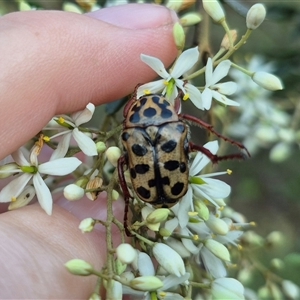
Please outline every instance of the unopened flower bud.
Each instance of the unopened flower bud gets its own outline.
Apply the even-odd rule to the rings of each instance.
[[[26,187],[25,188],[21,193],[16,199],[15,201],[11,202],[8,208],[8,210],[12,210],[23,207],[24,206],[28,204],[33,198],[36,194],[35,190],[33,186],[30,185]]]
[[[85,192],[84,189],[75,184],[68,184],[64,189],[63,193],[65,198],[68,200],[72,201],[81,199],[84,195]]]
[[[28,11],[32,10],[32,7],[28,3],[24,1],[20,1],[19,4],[19,11]]]
[[[80,222],[79,227],[79,228],[83,233],[87,232],[91,232],[93,230],[96,223],[96,221],[92,218],[88,218],[84,219]]]
[[[200,14],[193,12],[183,15],[180,19],[180,24],[183,26],[192,26],[198,24],[202,19],[200,15]]]
[[[20,167],[15,163],[7,163],[7,164],[0,166],[0,179],[6,178],[13,175],[14,173],[14,171],[19,171],[20,169]]]
[[[247,28],[253,30],[259,27],[262,22],[264,21],[266,14],[266,10],[263,4],[257,3],[258,4],[254,4],[249,10],[247,14],[246,20]]]
[[[165,6],[171,10],[173,10],[177,12],[179,11],[183,3],[183,0],[168,0],[168,1]]]
[[[119,199],[119,194],[116,190],[112,190],[112,200],[116,201],[117,200]]]
[[[209,229],[215,234],[221,235],[225,235],[228,233],[229,229],[227,223],[221,219],[216,217],[212,214],[211,213],[209,219],[205,222]]]
[[[212,283],[212,288],[211,286],[212,294],[212,298],[215,299],[221,300],[222,299],[244,299],[244,288],[242,284],[237,280],[232,278],[228,278],[224,277],[225,278],[221,278],[215,279]]]
[[[169,209],[165,208],[158,208],[147,216],[146,221],[151,224],[159,223],[164,221],[168,218],[170,211]]]
[[[282,288],[285,295],[288,296],[289,299],[299,299],[300,291],[300,290],[299,286],[298,286],[291,281],[287,280],[283,280],[282,283]]]
[[[96,143],[97,154],[98,153],[99,154],[105,151],[106,149],[106,144],[104,142],[100,141]]]
[[[112,286],[111,299],[118,300],[122,300],[123,298],[123,291],[122,284],[120,282],[113,280],[112,282]]]
[[[159,264],[170,274],[176,275],[178,278],[186,273],[184,263],[180,255],[170,247],[165,244],[161,243],[156,243],[153,248],[153,254]]]
[[[272,268],[272,269],[277,271],[282,270],[284,269],[285,265],[283,261],[284,260],[282,260],[278,258],[273,258],[270,262],[270,264]]]
[[[73,259],[69,261],[65,264],[65,265],[69,272],[75,275],[87,276],[92,274],[93,270],[94,270],[91,264],[88,263],[83,260],[79,259]]]
[[[288,158],[289,158],[292,153],[292,149],[290,144],[286,143],[278,143],[272,148],[269,154],[270,158],[271,161],[279,163],[284,161]]]
[[[194,203],[194,208],[196,212],[197,212],[199,217],[201,218],[205,221],[209,219],[209,210],[208,208],[203,201],[199,200],[196,200]]]
[[[182,3],[181,8],[180,6],[180,10],[184,10],[189,8],[193,5],[195,4],[196,0],[183,0]]]
[[[283,232],[277,231],[273,231],[266,237],[266,241],[269,246],[274,247],[282,246],[284,243],[284,237],[282,233]]]
[[[183,50],[185,43],[185,33],[182,26],[177,22],[174,24],[173,31],[173,35],[175,43],[176,46],[178,50]]]
[[[226,33],[221,43],[221,48],[223,48],[227,50],[230,48],[231,44],[230,45],[230,40],[228,34]],[[232,38],[232,43],[234,43],[236,41],[237,37],[237,30],[230,30],[231,40]]]
[[[67,2],[63,3],[63,11],[75,13],[81,14],[84,12],[75,4],[70,2]]]
[[[116,167],[118,163],[118,159],[119,159],[121,155],[121,151],[118,147],[114,146],[110,147],[106,150],[106,156],[109,162],[115,167]]]
[[[130,287],[137,290],[146,291],[148,292],[157,290],[158,289],[163,287],[163,282],[158,278],[154,276],[143,276],[141,277],[137,277],[130,282]]]
[[[279,78],[272,74],[266,72],[260,71],[256,72],[252,75],[252,80],[259,85],[264,88],[271,91],[282,90],[283,88],[282,84]]]
[[[218,0],[202,0],[204,9],[207,13],[214,21],[218,23],[222,22],[225,18],[225,14],[221,5]]]
[[[230,255],[228,249],[222,244],[212,239],[207,239],[204,244],[208,250],[209,250],[217,257],[224,261],[230,261]]]
[[[137,256],[137,252],[131,245],[127,243],[122,243],[124,244],[120,244],[116,249],[116,253],[118,258],[121,262],[125,264],[129,264],[133,262],[136,258]]]
[[[101,299],[100,295],[94,292],[89,298],[88,300],[101,300]]]

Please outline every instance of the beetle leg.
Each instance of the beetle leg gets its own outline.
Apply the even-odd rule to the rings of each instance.
[[[129,203],[129,199],[132,198],[129,192],[126,182],[124,174],[124,166],[127,165],[127,157],[124,155],[120,157],[118,161],[118,173],[121,189],[122,189],[125,203],[124,214],[124,226],[125,232],[127,236],[132,236],[128,228],[128,215]]]
[[[180,114],[179,117],[185,120],[189,121],[206,129],[218,137],[232,144],[245,151],[249,157],[251,156],[249,152],[245,146],[242,143],[238,142],[226,137],[214,130],[213,126],[193,116],[185,114]],[[244,156],[241,158],[245,158]],[[200,150],[199,150],[199,151],[203,152]]]
[[[190,149],[190,151],[199,151],[203,153],[205,155],[214,163],[216,163],[223,160],[238,159],[243,159],[245,158],[243,154],[242,153],[228,154],[230,155],[220,156],[214,154],[208,149],[200,145],[197,145],[191,142],[189,143]]]

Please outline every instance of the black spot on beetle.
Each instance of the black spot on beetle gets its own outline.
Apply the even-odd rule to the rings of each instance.
[[[176,196],[180,194],[182,191],[184,187],[184,184],[181,182],[177,182],[171,189],[171,193]]]
[[[150,197],[150,191],[145,188],[141,186],[137,188],[137,192],[142,198],[149,199]]]
[[[126,142],[129,138],[130,136],[131,135],[127,132],[123,132],[121,138],[122,136],[122,140]]]
[[[186,163],[182,162],[181,162],[179,166],[180,172],[183,173],[186,171],[187,167],[186,168]]]
[[[161,148],[164,152],[169,153],[173,151],[176,147],[177,146],[177,142],[174,140],[169,140],[168,142],[164,143],[161,147]]]
[[[154,179],[151,179],[148,181],[148,185],[150,188],[155,186],[155,180]]]
[[[146,147],[142,145],[137,144],[133,144],[135,145],[132,145],[132,150],[134,154],[141,157],[145,155],[148,151]]]
[[[164,163],[164,168],[170,171],[172,171],[176,170],[179,166],[179,162],[175,160],[170,160]]]
[[[136,124],[140,122],[140,117],[138,112],[136,112],[132,114],[129,119],[130,121],[131,122]]]
[[[156,109],[155,109],[151,107],[147,108],[146,108],[143,113],[144,116],[148,118],[154,117],[155,116],[157,112]]]
[[[185,130],[185,126],[183,124],[179,124],[176,126],[176,130],[180,132],[181,133],[183,133]]]
[[[144,106],[147,101],[148,101],[147,97],[142,97],[144,98],[140,98],[140,102],[141,106]]]
[[[168,176],[166,176],[162,178],[162,184],[165,185],[170,185],[170,180]]]
[[[168,119],[168,118],[172,117],[173,114],[172,111],[171,111],[168,109],[164,107],[161,112],[160,116],[164,119]]]
[[[148,172],[150,168],[148,164],[137,164],[136,166],[135,164],[135,169],[136,173],[140,174],[144,174]]]
[[[160,100],[160,97],[156,96],[154,96],[153,95],[152,100],[155,104],[159,104]]]
[[[135,179],[136,177],[136,172],[133,167],[132,169],[131,167],[130,172],[130,174],[131,178]]]

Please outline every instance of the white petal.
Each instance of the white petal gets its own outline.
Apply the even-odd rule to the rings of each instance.
[[[211,58],[208,58],[206,66],[205,75],[205,87],[209,87],[212,83],[210,82],[212,82],[213,70],[213,66]]]
[[[198,185],[197,185],[199,189],[201,189],[203,193],[210,198],[224,198],[228,197],[231,191],[231,187],[226,183],[220,180],[212,178],[208,178],[206,177],[202,179],[206,182],[206,184]],[[202,177],[200,176],[199,176],[200,178]]]
[[[137,98],[139,98],[144,95],[146,94],[146,92],[150,91],[150,93],[154,94],[161,93],[161,91],[167,86],[164,84],[165,82],[164,78],[159,80],[155,81],[144,84],[139,87],[137,91]]]
[[[197,254],[200,250],[199,247],[198,247],[194,244],[193,240],[184,238],[182,238],[181,241],[183,245],[187,250],[193,254]],[[183,228],[180,230],[180,234],[186,236],[191,236],[191,233],[186,229],[188,228]]]
[[[26,150],[23,148],[19,148],[19,149],[12,153],[11,155],[15,162],[20,166],[29,166],[30,164],[28,160],[26,159],[24,153],[22,152]]]
[[[0,202],[11,202],[12,200],[12,198],[14,198],[18,197],[23,190],[24,188],[32,177],[32,174],[28,173],[25,173],[21,175],[14,179],[3,188],[0,193]]]
[[[73,131],[73,136],[79,147],[85,155],[90,156],[96,156],[97,154],[97,148],[95,142],[88,136],[82,132],[77,129],[79,128],[75,128]]]
[[[211,108],[212,98],[212,92],[209,88],[205,88],[203,92],[202,93],[202,101],[204,109],[209,110]]]
[[[211,79],[210,86],[215,84],[218,82],[227,75],[231,66],[231,62],[230,60],[227,60],[223,61],[216,67],[214,71]]]
[[[88,103],[85,109],[81,111],[77,112],[73,114],[72,113],[72,118],[74,121],[76,126],[78,126],[82,124],[86,123],[91,120],[92,117],[95,110],[95,108],[94,104],[90,103]]]
[[[50,158],[50,161],[55,160],[59,158],[63,158],[66,154],[69,148],[70,142],[72,135],[72,131],[69,131],[61,137],[61,139],[58,144],[56,149],[53,152]]]
[[[170,76],[168,72],[166,70],[163,64],[158,58],[142,54],[141,55],[141,60],[145,63],[151,68],[161,77],[165,79],[168,79]]]
[[[221,94],[215,91],[212,91],[212,95],[214,99],[222,103],[227,106],[240,106],[240,104],[238,102],[231,100],[224,95]]]
[[[66,175],[74,171],[82,162],[78,159],[75,157],[70,157],[66,158],[62,158],[55,160],[43,163],[39,165],[38,169],[40,173],[44,174],[61,176]]]
[[[179,287],[177,286],[183,283],[190,278],[190,273],[185,273],[183,276],[179,277],[178,277],[174,275],[169,275],[165,278],[163,280],[163,284],[164,284],[162,289],[165,291],[172,287]]]
[[[177,217],[178,217],[180,227],[183,228],[185,228],[188,223],[189,219],[189,217],[188,213],[191,209],[191,206],[193,198],[193,194],[192,189],[189,184],[187,193],[185,194],[179,204],[179,209]]]
[[[190,176],[194,176],[200,173],[200,172],[210,161],[210,159],[205,155],[201,152],[199,151],[194,159],[191,167],[190,168]],[[205,144],[204,147],[209,150],[212,154],[216,154],[218,150],[219,146],[218,145],[218,141],[216,140],[214,141],[212,141]]]
[[[52,196],[49,189],[42,178],[39,173],[36,173],[33,177],[33,181],[34,187],[36,191],[37,198],[41,206],[49,216],[50,215],[52,214],[52,207],[53,203]]]
[[[204,264],[206,270],[215,278],[221,278],[226,276],[227,274],[226,268],[225,267],[222,261],[213,254],[204,246],[205,247],[202,247],[200,254]]]
[[[220,83],[213,86],[212,85],[212,89],[214,89],[218,91],[220,93],[226,95],[230,95],[236,92],[237,90],[237,83],[230,81],[231,82]]]
[[[175,63],[173,70],[172,70],[170,75],[174,78],[178,78],[192,68],[198,60],[199,56],[199,52],[198,47],[194,47],[187,50],[183,52],[182,53],[178,58]]]
[[[177,218],[173,218],[173,219],[166,221],[164,228],[165,228],[172,233],[177,227],[178,225],[178,220]]]
[[[185,86],[186,91],[189,95],[189,97],[192,102],[197,108],[202,110],[204,109],[202,101],[202,96],[200,91],[196,87],[191,84],[187,83]]]
[[[155,269],[153,265],[152,261],[149,255],[143,252],[140,252],[138,255],[138,266],[139,274],[142,276],[154,276],[155,274]]]

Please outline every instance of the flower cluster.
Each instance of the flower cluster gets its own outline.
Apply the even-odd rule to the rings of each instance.
[[[96,108],[91,102],[81,111],[66,115],[54,116],[44,129],[32,148],[22,147],[0,163],[0,178],[12,180],[0,190],[0,201],[9,203],[9,210],[25,206],[36,198],[47,214],[52,215],[53,193],[60,191],[67,200],[76,201],[86,197],[92,201],[97,200],[100,193],[105,192],[107,196],[107,215],[105,220],[88,217],[80,222],[79,229],[84,233],[90,233],[98,224],[106,229],[107,260],[102,270],[97,270],[89,263],[79,259],[72,259],[64,265],[73,274],[82,276],[97,275],[107,294],[106,299],[122,299],[124,294],[139,299],[242,299],[269,298],[274,295],[285,295],[290,299],[297,299],[300,293],[297,285],[274,274],[247,256],[243,248],[253,250],[258,247],[274,247],[282,243],[280,233],[274,232],[264,239],[251,230],[255,224],[228,206],[231,185],[215,177],[231,174],[231,170],[213,171],[219,161],[245,157],[242,153],[228,154],[226,148],[216,140],[211,140],[203,145],[195,145],[190,139],[189,121],[201,126],[223,142],[254,154],[261,147],[271,147],[270,158],[276,161],[284,160],[299,141],[300,134],[296,127],[291,126],[293,119],[270,99],[273,92],[283,88],[281,80],[271,73],[275,71],[272,64],[265,64],[255,55],[246,69],[236,63],[232,56],[248,41],[250,36],[263,22],[266,16],[265,6],[256,3],[249,9],[245,21],[245,32],[239,39],[237,30],[229,28],[225,12],[218,0],[202,0],[203,12],[224,29],[225,34],[218,51],[214,54],[208,45],[189,46],[186,36],[190,32],[188,26],[200,23],[202,16],[195,12],[183,13],[196,4],[195,0],[168,0],[166,6],[178,12],[180,16],[172,31],[178,54],[171,68],[166,68],[161,60],[146,53],[140,53],[140,60],[157,73],[160,79],[137,85],[134,100],[146,95],[159,95],[164,104],[158,103],[163,110],[165,102],[172,106],[173,120],[164,115],[162,123],[126,128],[117,124],[116,107],[96,130],[84,125],[91,120]],[[95,0],[79,0],[78,4],[64,3],[64,11],[83,13],[100,8]],[[246,287],[255,267],[266,277],[266,283],[257,292]],[[138,185],[133,180],[137,175],[145,175],[145,183],[164,199],[163,207],[150,205],[158,202],[144,186],[142,176]],[[114,205],[122,191],[126,202],[123,222],[116,217]],[[181,114],[184,104],[189,99],[196,109],[192,116]],[[222,124],[221,131],[242,139],[245,146],[218,133],[213,127]],[[214,124],[210,125],[198,119],[200,113],[209,115]],[[20,10],[36,9],[24,1],[19,1]],[[186,193],[179,199],[172,198],[184,185]],[[106,7],[129,1],[102,1]],[[100,290],[98,286],[89,299],[100,299]],[[112,226],[118,231],[120,243],[116,246]],[[146,113],[160,120],[151,107]],[[179,169],[181,173],[173,177],[172,169]],[[174,131],[181,136],[176,140],[172,140]],[[148,153],[149,165],[141,158]],[[142,200],[141,193],[150,198],[148,202]],[[129,138],[129,152],[124,145]],[[181,123],[174,129],[175,119]],[[119,146],[123,141],[124,151]],[[126,239],[126,234],[131,235],[131,239]],[[146,144],[138,133],[147,140]],[[274,265],[281,264],[275,260]]]

